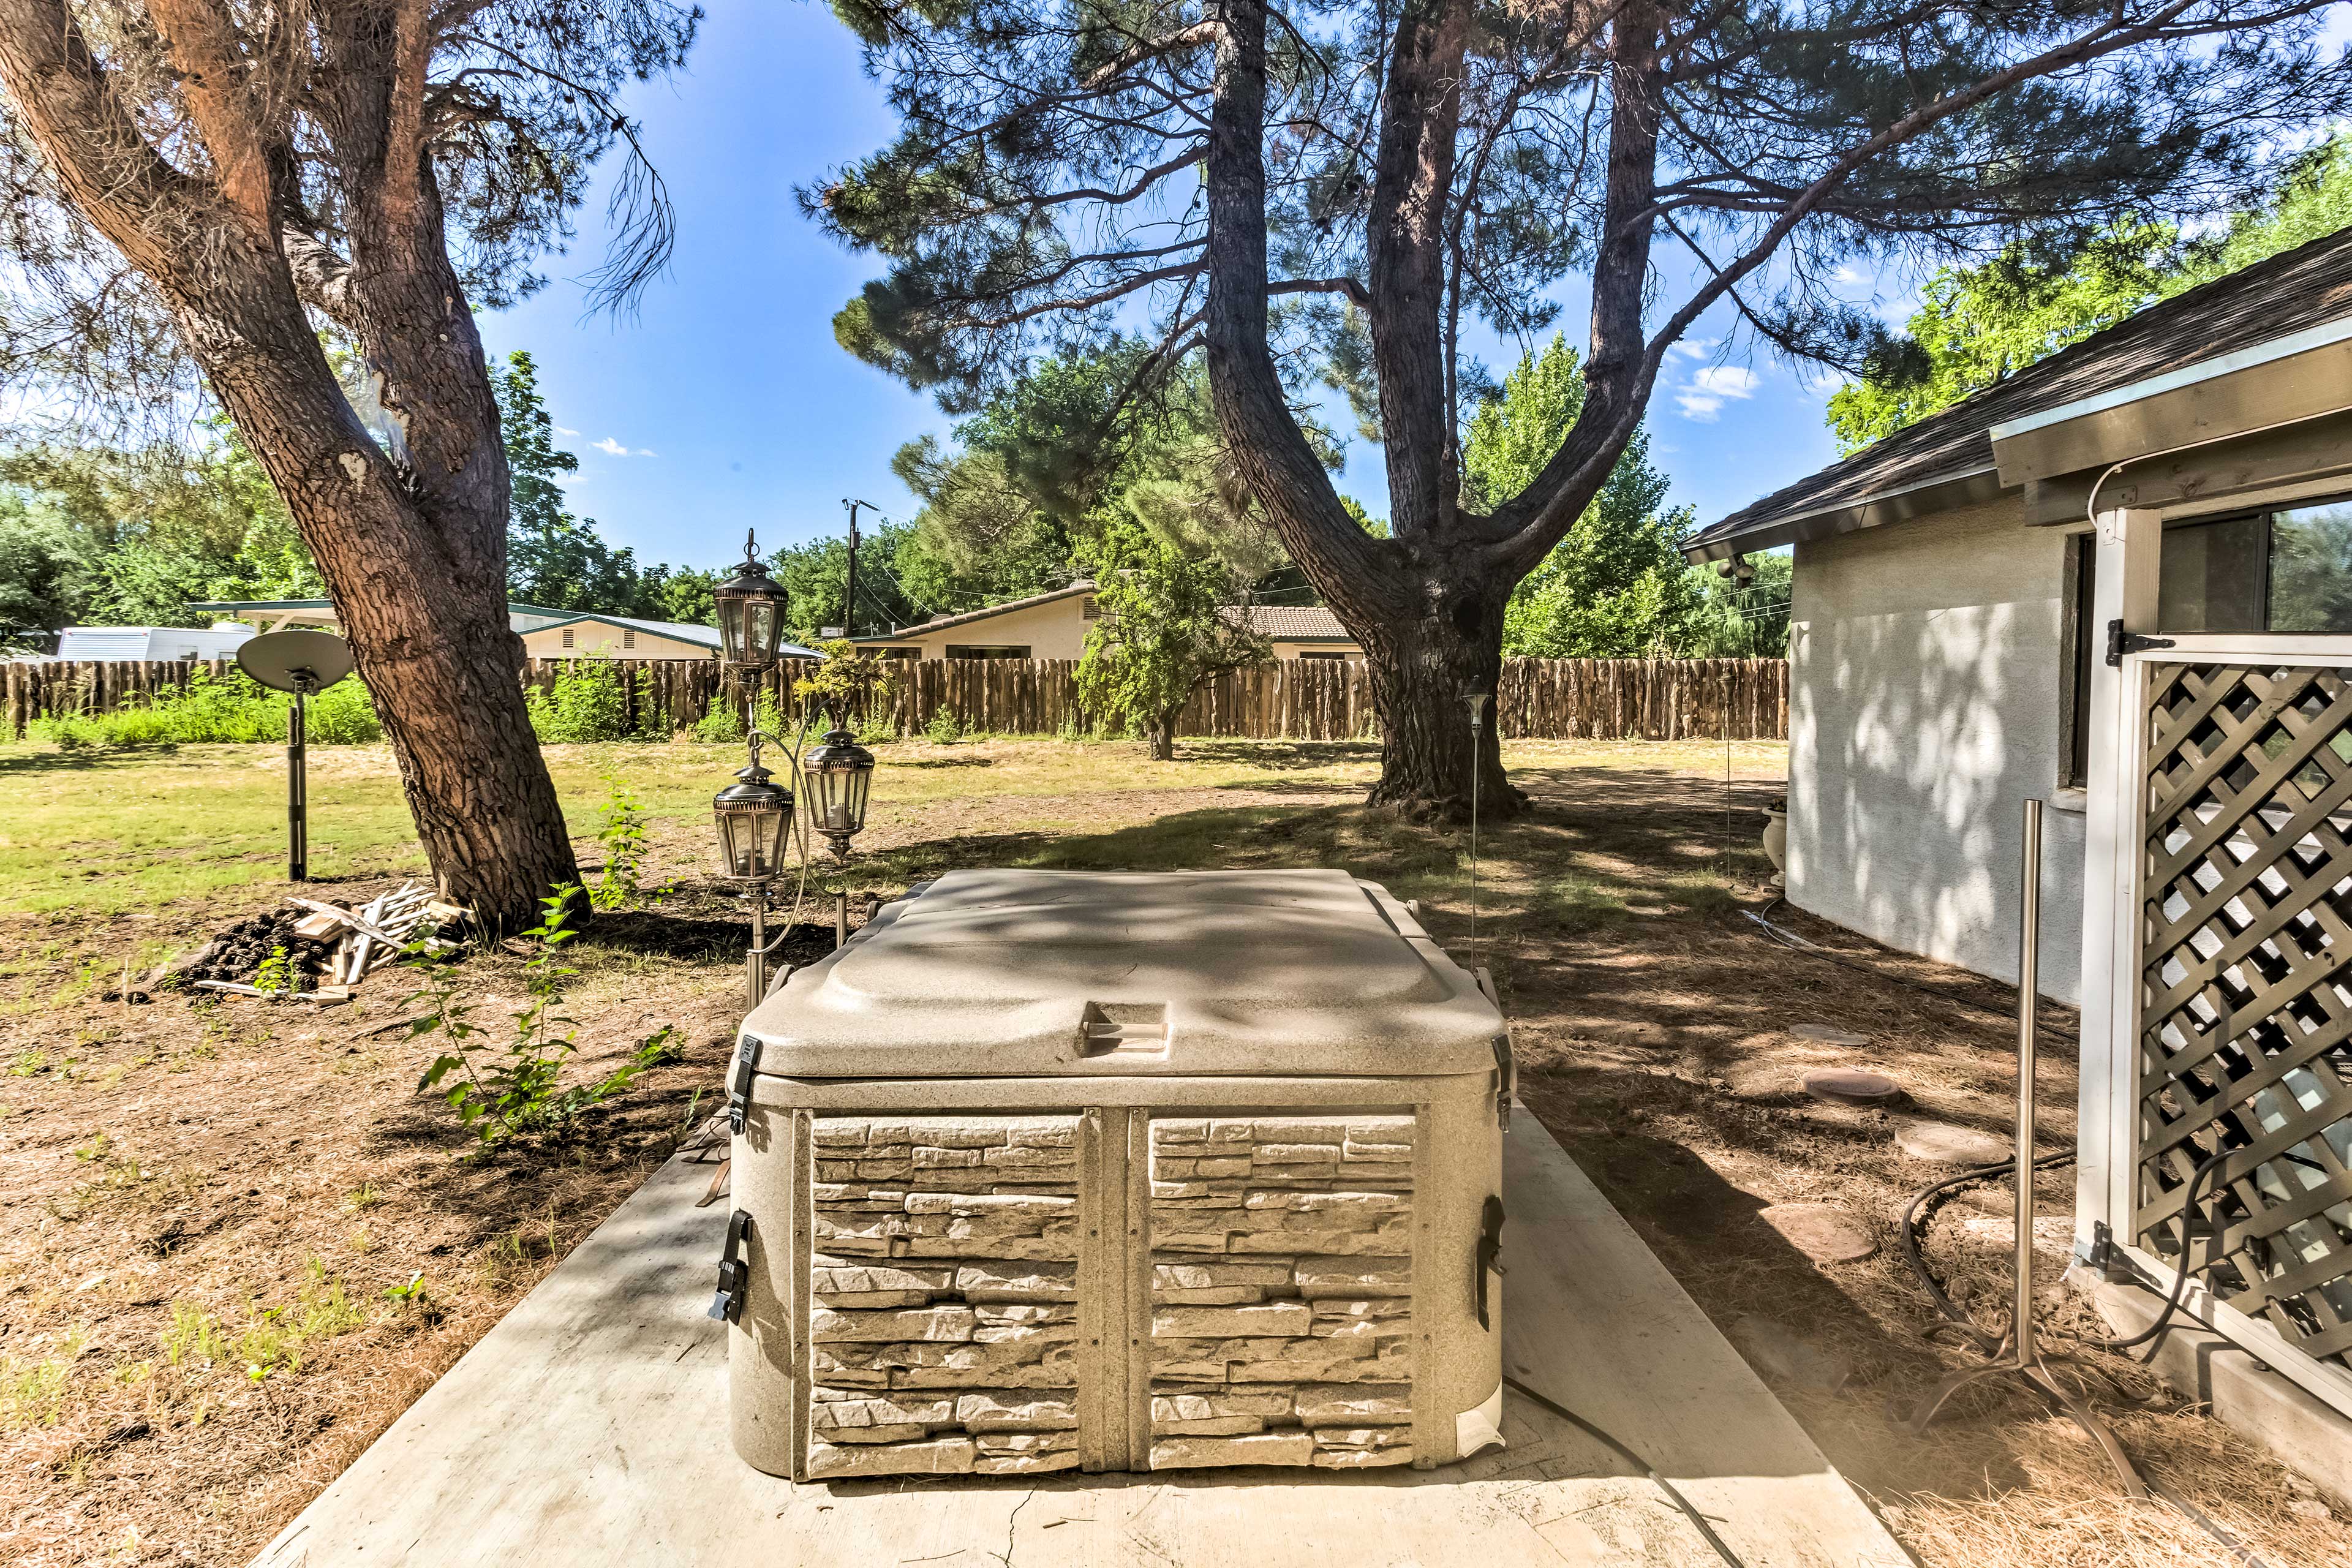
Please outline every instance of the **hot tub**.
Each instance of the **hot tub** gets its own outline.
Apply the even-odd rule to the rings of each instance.
[[[729,1319],[731,1423],[737,1452],[759,1469],[796,1479],[1259,1465],[1338,1468],[1448,1463],[1499,1438],[1500,1136],[1512,1087],[1508,1040],[1493,998],[1382,889],[1337,871],[1135,874],[972,871],[950,874],[885,908],[838,952],[794,974],[743,1023],[732,1080],[734,1205],[714,1314]]]

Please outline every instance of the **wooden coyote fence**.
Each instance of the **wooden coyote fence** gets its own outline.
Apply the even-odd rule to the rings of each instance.
[[[1781,739],[1787,736],[1789,677],[1782,659],[1510,659],[1505,661],[1495,706],[1501,734],[1510,738],[1630,740]],[[1087,727],[1076,699],[1073,660],[928,660],[893,662],[876,719],[898,734],[920,734],[943,712],[967,732],[1045,733]],[[1378,735],[1370,677],[1360,660],[1289,659],[1222,675],[1193,694],[1179,720],[1179,733],[1196,736],[1339,740]],[[100,712],[152,700],[201,667],[217,679],[235,674],[234,660],[15,662],[5,665],[5,736],[16,740],[34,719]],[[665,734],[695,724],[717,702],[740,709],[745,688],[714,662],[613,660],[599,665],[621,676],[626,727],[635,733]],[[522,669],[525,683],[551,690],[557,673],[579,661],[533,658]],[[793,671],[768,674],[765,689],[781,696]]]

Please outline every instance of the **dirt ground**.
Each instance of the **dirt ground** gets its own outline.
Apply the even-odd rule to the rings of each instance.
[[[1465,839],[1369,817],[1356,805],[1374,759],[1368,747],[1201,742],[1147,775],[1101,748],[1091,790],[1035,771],[1043,742],[888,751],[855,882],[883,896],[953,865],[1344,866],[1419,900],[1440,939],[1495,971],[1513,1021],[1525,1098],[1923,1563],[1944,1568],[1995,1564],[2222,1564],[2230,1554],[2162,1503],[2127,1504],[2075,1427],[2010,1384],[1980,1384],[1917,1439],[1900,1419],[1943,1372],[1966,1363],[1892,1247],[1903,1197],[1944,1173],[1895,1147],[1897,1116],[1921,1115],[1992,1132],[2006,1121],[2013,1052],[2004,990],[1773,906],[1755,835],[1780,773],[1777,747],[1736,747],[1727,804],[1722,753],[1701,747],[1524,746],[1509,758],[1534,809],[1481,834],[1479,940],[1471,940]],[[648,910],[604,920],[571,952],[583,1074],[614,1063],[665,1023],[679,1027],[683,1052],[560,1143],[477,1157],[445,1107],[413,1091],[425,1052],[404,1039],[404,986],[376,978],[355,1005],[315,1016],[290,1004],[103,1001],[126,956],[190,945],[284,893],[264,882],[125,910],[0,915],[0,1562],[242,1563],[711,1110],[739,1005],[740,906],[698,877],[706,821],[658,819],[648,880],[675,889]],[[2352,1533],[2306,1486],[2113,1357],[2115,1427],[2137,1460],[2215,1517],[2273,1567],[2352,1561]],[[2000,1200],[1978,1194],[1942,1205],[1927,1232],[1929,1261],[1988,1326],[1999,1321],[2010,1226]],[[1765,1214],[1788,1203],[1842,1209],[1881,1244],[1867,1259],[1817,1266]],[[1797,1089],[1806,1068],[1830,1063],[1884,1070],[1909,1092],[1895,1113],[1817,1104]],[[2042,1106],[2049,1149],[2072,1137],[2074,1019],[2046,1007]],[[488,1016],[520,994],[520,960],[493,952],[461,966]],[[2048,1322],[2095,1330],[2062,1286],[2066,1225],[2043,1226]],[[1747,916],[1761,911],[1858,967],[1777,945]],[[2070,1173],[2044,1177],[2045,1213],[2070,1211]],[[1867,1043],[1827,1044],[1790,1031],[1822,1025]],[[354,900],[390,884],[373,878],[329,889]]]

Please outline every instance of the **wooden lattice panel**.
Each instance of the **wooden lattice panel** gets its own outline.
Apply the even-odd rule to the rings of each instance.
[[[2199,1271],[2216,1294],[2312,1354],[2346,1365],[2352,1342],[2352,679],[2337,669],[2182,663],[2151,668],[2135,1235],[2146,1248]],[[2225,1157],[2188,1205],[2189,1177],[2215,1154]]]

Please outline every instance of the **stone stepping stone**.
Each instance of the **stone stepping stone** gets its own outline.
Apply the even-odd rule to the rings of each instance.
[[[1894,1080],[1881,1074],[1854,1068],[1825,1068],[1807,1072],[1801,1084],[1806,1093],[1816,1099],[1840,1104],[1868,1107],[1883,1105],[1899,1097],[1902,1091]]]
[[[1895,1137],[1898,1146],[1906,1155],[1927,1162],[1952,1165],[1983,1165],[2010,1159],[2012,1149],[2010,1141],[1969,1128],[1923,1119],[1909,1119],[1897,1123]]]
[[[1791,1037],[1817,1043],[1850,1047],[1860,1047],[1871,1044],[1871,1037],[1823,1024],[1807,1023],[1788,1026],[1782,1032]]]
[[[1851,1379],[1852,1368],[1844,1359],[1816,1349],[1776,1320],[1748,1313],[1734,1321],[1727,1335],[1750,1364],[1769,1378],[1823,1393],[1837,1393]]]
[[[1769,1205],[1759,1211],[1759,1216],[1794,1247],[1816,1263],[1853,1262],[1870,1257],[1878,1250],[1878,1241],[1870,1227],[1845,1210],[1825,1204],[1787,1204]]]

